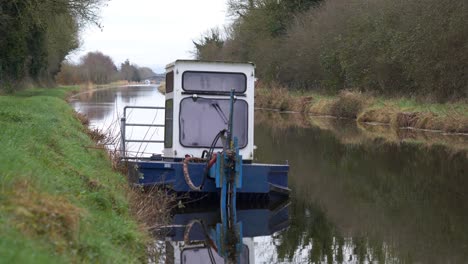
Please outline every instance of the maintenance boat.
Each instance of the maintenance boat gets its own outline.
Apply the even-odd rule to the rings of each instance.
[[[236,197],[247,199],[252,196],[273,199],[288,197],[290,192],[288,185],[289,164],[262,164],[254,163],[254,98],[255,66],[251,63],[213,62],[186,60],[178,60],[166,66],[166,90],[164,107],[146,106],[126,106],[121,121],[121,153],[129,165],[129,177],[133,183],[143,186],[157,186],[169,189],[176,193],[193,194],[213,194],[221,197],[221,209],[235,206]],[[131,108],[164,110],[164,124],[138,124],[127,122],[127,114]],[[126,145],[134,142],[161,143],[165,146],[161,154],[155,154],[146,159],[127,156]],[[164,127],[164,140],[126,140],[127,129],[132,126]]]

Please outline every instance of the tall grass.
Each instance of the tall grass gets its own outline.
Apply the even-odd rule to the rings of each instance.
[[[324,96],[319,93],[294,93],[279,85],[269,86],[261,83],[256,90],[256,108],[272,109],[280,111],[289,111],[341,118],[355,119],[361,123],[376,123],[387,124],[397,128],[410,128],[441,131],[452,133],[468,133],[468,106],[464,103],[441,104],[435,103],[424,103],[406,98],[390,99],[374,96],[368,93],[354,92],[347,90],[341,90],[337,96]]]

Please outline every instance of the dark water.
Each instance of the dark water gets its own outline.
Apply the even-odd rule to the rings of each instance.
[[[466,136],[451,136],[411,131],[392,131],[387,128],[358,126],[354,122],[271,113],[257,111],[255,128],[256,162],[283,162],[287,159],[291,167],[289,185],[293,191],[287,212],[290,220],[286,225],[275,222],[278,217],[275,211],[258,207],[244,212],[253,215],[259,236],[246,237],[250,263],[459,263],[468,263],[468,153],[468,140]],[[95,126],[107,127],[119,115],[115,111],[127,104],[162,105],[164,100],[154,87],[124,88],[96,92],[91,95],[83,96],[73,103],[74,107],[89,116]],[[166,257],[165,261],[170,263],[178,244],[166,241],[159,244]],[[162,147],[155,146],[150,152],[161,153]],[[205,216],[215,215],[217,211],[209,211]],[[263,233],[258,230],[261,226],[267,227]],[[190,218],[189,213],[178,216]],[[145,118],[154,118],[151,114]]]
[[[278,235],[279,245],[276,249],[279,259],[301,262],[354,262],[358,263],[375,261],[382,263],[468,263],[468,165],[467,152],[450,148],[436,144],[431,146],[411,141],[392,142],[384,138],[367,138],[360,135],[355,123],[336,120],[324,120],[329,123],[321,127],[304,124],[286,124],[291,116],[279,116],[269,113],[262,113],[256,126],[256,159],[271,162],[288,159],[291,166],[290,186],[293,190],[290,227]],[[453,138],[454,143],[468,145],[464,138]],[[304,249],[308,251],[306,259],[296,259]]]

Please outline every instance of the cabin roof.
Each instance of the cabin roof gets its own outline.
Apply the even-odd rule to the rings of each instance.
[[[228,61],[204,60],[186,60],[180,59],[182,60],[177,60],[173,62],[166,65],[166,69],[172,67],[177,63],[181,63],[179,62],[185,63],[183,62],[192,63],[210,63],[229,64],[249,64],[255,67],[255,64],[251,62],[246,62],[232,61]]]

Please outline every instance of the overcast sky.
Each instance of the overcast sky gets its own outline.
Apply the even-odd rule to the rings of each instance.
[[[127,59],[140,66],[148,66],[158,73],[163,72],[165,65],[177,59],[190,59],[194,56],[189,52],[193,50],[192,40],[198,39],[202,33],[213,27],[222,26],[230,21],[226,16],[226,0],[112,0],[102,9],[101,16],[102,31],[95,26],[86,28],[81,35],[82,46],[69,57],[73,61],[78,61],[79,57],[91,51],[100,51],[112,57],[117,66]]]

